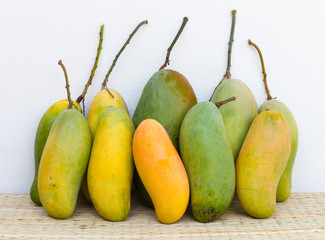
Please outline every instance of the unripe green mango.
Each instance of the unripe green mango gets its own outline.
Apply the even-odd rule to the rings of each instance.
[[[259,113],[253,122],[248,132],[238,157],[236,165],[236,190],[238,198],[242,206],[248,214],[256,218],[267,218],[271,216],[275,210],[277,186],[286,166],[290,154],[291,142],[290,128],[284,116],[278,110],[269,110]]]
[[[52,217],[61,219],[70,217],[75,209],[77,198],[82,180],[86,170],[91,148],[92,140],[90,128],[86,119],[79,111],[72,109],[67,109],[59,114],[55,120],[52,127],[43,151],[39,168],[38,185],[40,201],[45,209]]]
[[[252,122],[258,113],[258,109],[256,101],[254,96],[249,88],[242,81],[235,79],[225,79],[216,89],[210,101],[214,103],[235,96],[237,101],[230,102],[220,107],[220,109],[226,129],[229,142],[232,149],[233,155],[235,162],[236,162],[239,152],[248,130]]]
[[[262,112],[266,110],[276,110],[282,113],[286,119],[290,128],[291,140],[291,146],[290,155],[285,169],[282,175],[277,188],[276,200],[280,202],[286,200],[290,196],[292,184],[292,172],[297,151],[298,143],[298,131],[297,124],[293,115],[289,108],[282,102],[278,100],[273,99],[265,102],[259,107],[259,112]]]
[[[107,107],[100,115],[97,126],[88,167],[87,182],[91,201],[100,215],[106,219],[112,221],[123,221],[128,215],[130,209],[132,178],[133,180],[134,165],[132,155],[132,140],[134,132],[134,126],[132,121],[128,114],[121,107]]]
[[[235,189],[235,167],[231,147],[227,139],[227,135],[222,116],[218,108],[212,102],[201,102],[190,109],[183,121],[180,132],[180,149],[183,161],[185,165],[190,182],[191,196],[191,206],[194,218],[201,222],[209,222],[221,217],[231,203]]]
[[[33,182],[30,191],[30,197],[33,202],[38,205],[42,205],[39,198],[38,187],[38,174],[39,166],[42,154],[48,137],[52,126],[55,120],[59,114],[68,108],[69,101],[66,99],[57,102],[50,107],[44,114],[39,123],[35,139],[34,149],[35,171],[34,181]],[[82,111],[80,105],[76,102],[73,101],[74,105],[80,113]]]
[[[197,100],[194,92],[188,80],[181,74],[173,70],[167,69],[163,69],[156,72],[150,79],[145,86],[138,104],[134,113],[133,120],[135,128],[145,119],[153,119],[159,122],[166,130],[176,149],[179,150],[179,133],[181,124],[185,115],[190,108],[197,103]],[[134,176],[135,187],[136,186],[143,199],[149,206],[153,206],[150,197],[139,177],[137,173]]]

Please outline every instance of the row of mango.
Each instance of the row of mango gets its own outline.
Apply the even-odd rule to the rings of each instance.
[[[293,115],[285,104],[271,97],[267,82],[263,58],[259,47],[249,40],[249,44],[256,49],[260,57],[267,100],[258,108],[254,95],[243,81],[231,78],[230,65],[237,11],[233,10],[226,72],[209,101],[198,103],[196,96],[188,80],[178,72],[165,68],[169,63],[170,53],[188,21],[186,17],[167,52],[165,62],[146,84],[134,113],[132,122],[124,100],[118,92],[107,87],[108,79],[120,55],[141,26],[149,22],[145,21],[138,24],[116,56],[103,82],[102,87],[92,102],[87,119],[80,105],[84,101],[87,91],[93,80],[102,48],[104,25],[101,26],[99,43],[95,62],[88,81],[83,92],[76,101],[71,100],[70,88],[67,70],[60,59],[59,64],[63,69],[66,81],[67,98],[52,105],[43,116],[38,127],[35,142],[35,176],[30,193],[32,201],[38,205],[42,205],[51,217],[64,219],[70,217],[74,211],[80,189],[102,217],[111,221],[122,221],[127,217],[130,210],[131,188],[133,184],[146,204],[154,208],[159,221],[163,223],[172,223],[177,221],[184,215],[189,203],[195,220],[202,222],[209,222],[221,217],[230,205],[236,192],[242,206],[248,214],[256,218],[266,218],[272,215],[277,201],[284,201],[289,197],[291,190],[291,177],[298,144],[298,129]]]

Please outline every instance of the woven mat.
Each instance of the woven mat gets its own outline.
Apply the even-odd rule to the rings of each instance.
[[[181,220],[176,223],[169,225],[162,224],[157,221],[154,210],[146,207],[134,197],[130,213],[126,221],[120,222],[109,222],[100,217],[95,210],[83,197],[79,197],[78,204],[72,217],[65,220],[57,220],[50,217],[43,208],[33,204],[27,194],[0,194],[0,239],[93,239],[97,238],[122,239],[237,239],[325,239],[325,193],[293,193],[290,198],[285,202],[277,204],[276,210],[272,217],[262,220],[252,218],[245,214],[238,201],[234,200],[231,206],[220,219],[210,223],[200,223],[194,220],[191,214],[188,210]]]

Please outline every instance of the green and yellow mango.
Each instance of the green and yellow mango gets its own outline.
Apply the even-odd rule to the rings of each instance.
[[[242,206],[248,214],[256,218],[267,218],[271,216],[275,210],[276,200],[276,196],[278,184],[287,164],[290,153],[291,145],[291,140],[290,129],[286,119],[278,110],[265,110],[257,115],[252,124],[248,132],[238,157],[236,165],[236,192],[239,200]]]
[[[62,219],[70,217],[74,211],[76,204],[78,195],[83,177],[86,171],[90,153],[92,141],[91,132],[87,120],[79,111],[72,109],[67,109],[59,114],[55,120],[52,127],[44,148],[39,168],[38,183],[38,187],[40,200],[44,208],[52,217]]]

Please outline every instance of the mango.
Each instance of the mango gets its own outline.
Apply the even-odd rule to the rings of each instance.
[[[232,22],[229,41],[228,44],[228,54],[227,67],[225,75],[216,88],[210,100],[211,102],[215,103],[234,96],[236,97],[236,101],[231,102],[225,105],[220,108],[223,118],[226,129],[229,142],[232,149],[234,160],[236,162],[238,155],[248,130],[252,122],[258,113],[258,109],[256,101],[254,96],[250,90],[245,83],[240,80],[231,78],[231,61],[232,47],[234,40],[234,36],[236,21],[236,10],[231,10],[232,18]]]
[[[138,127],[135,132],[133,140],[133,155],[136,168],[143,183],[152,200],[158,220],[162,223],[172,223],[178,221],[184,214],[188,204],[189,198],[189,183],[187,173],[180,157],[172,142],[163,126],[155,120],[151,119],[146,119]]]
[[[114,106],[115,107],[119,107],[123,109],[128,113],[128,109],[126,104],[124,100],[120,94],[116,91],[110,88],[108,92],[106,89],[102,90],[97,94],[92,102],[91,106],[89,110],[88,119],[89,125],[91,129],[92,134],[94,137],[96,130],[98,121],[100,116],[104,109],[108,107]]]
[[[136,129],[142,121],[146,119],[155,119],[165,128],[173,144],[178,151],[179,147],[179,133],[181,124],[188,110],[197,103],[197,100],[194,92],[188,80],[181,74],[173,70],[168,69],[164,69],[157,72],[150,78],[143,91],[133,117],[133,121]],[[149,195],[147,194],[146,190],[141,182],[137,177],[136,173],[134,181],[139,192],[147,205],[152,206]]]
[[[235,79],[225,79],[216,89],[210,101],[214,103],[235,96],[237,101],[230,102],[220,107],[227,133],[228,138],[232,151],[235,162],[236,162],[238,155],[246,135],[251,124],[258,112],[257,104],[254,96],[249,88],[242,81]]]
[[[107,86],[108,79],[119,57],[131,40],[135,34],[141,26],[149,22],[146,20],[140,22],[132,32],[115,57],[108,71],[102,84],[102,89],[95,97],[93,101],[89,112],[88,119],[93,137],[96,131],[98,121],[102,111],[108,107],[113,106],[123,108],[128,114],[128,110],[124,100],[120,94],[116,91],[112,89],[108,89]],[[81,189],[84,195],[89,201],[91,201],[88,188],[87,181],[87,173],[83,181]]]
[[[35,170],[35,176],[30,191],[30,197],[32,201],[38,205],[41,205],[38,192],[38,171],[41,158],[44,147],[48,137],[49,133],[54,121],[59,114],[63,111],[67,109],[69,104],[69,99],[59,101],[54,104],[46,111],[41,120],[38,126],[35,141],[34,148]],[[95,60],[90,76],[81,95],[78,98],[76,102],[72,101],[75,108],[81,112],[81,108],[79,104],[80,102],[84,101],[85,96],[89,87],[90,86],[95,75],[102,47],[104,29],[104,25],[101,25],[100,32],[100,37]],[[70,93],[70,89],[68,92],[69,85],[66,85],[67,92],[69,97]],[[60,66],[63,68],[66,77],[67,79],[67,75],[66,70],[64,66]],[[60,59],[59,64],[60,65]]]
[[[134,167],[132,155],[132,140],[134,132],[134,126],[132,120],[126,112],[120,108],[116,107],[107,107],[102,113],[99,118],[88,167],[88,174],[87,179],[89,192],[92,203],[100,215],[106,219],[112,221],[121,221],[127,218],[130,209],[131,191]]]
[[[229,206],[233,197],[235,189],[235,169],[233,157],[230,145],[228,141],[226,131],[221,114],[216,105],[210,102],[201,102],[190,109],[183,121],[180,132],[180,147],[182,159],[185,165],[189,178],[191,190],[191,206],[193,215],[195,219],[201,222],[210,222],[222,216]]]
[[[121,108],[121,109],[125,110],[126,113],[128,113],[128,109],[126,104],[124,100],[120,94],[115,90],[114,89],[110,89],[108,90],[104,89],[99,92],[98,93],[95,97],[91,105],[88,116],[88,121],[92,134],[93,138],[95,135],[95,131],[96,133],[97,126],[101,113],[107,108],[112,106]],[[83,193],[87,200],[91,202],[89,191],[87,183],[87,172],[83,180],[81,188],[82,192]]]
[[[179,130],[184,117],[188,110],[197,103],[197,100],[194,92],[189,82],[183,75],[173,70],[168,69],[164,69],[155,73],[150,79],[143,90],[142,94],[133,116],[133,121],[136,128],[144,119],[156,119],[166,130],[176,149],[179,150]]]
[[[50,107],[44,114],[39,123],[35,139],[34,148],[35,171],[35,175],[30,191],[30,197],[33,202],[38,205],[42,205],[41,204],[38,191],[38,174],[39,166],[42,154],[48,137],[52,126],[56,118],[60,113],[68,108],[69,101],[66,99],[57,102]],[[80,105],[76,102],[73,101],[74,105],[80,113],[82,111]]]
[[[41,203],[50,216],[61,219],[70,217],[75,209],[78,194],[82,179],[85,173],[90,153],[92,141],[91,132],[87,120],[79,111],[73,109],[69,109],[60,113],[54,122],[44,148],[39,168],[38,183],[39,195]]]
[[[238,157],[236,165],[236,192],[239,200],[242,206],[248,214],[256,218],[267,218],[271,216],[275,210],[277,186],[286,166],[290,154],[291,142],[290,128],[284,116],[278,110],[267,110],[258,114],[254,120],[248,132]]]
[[[280,202],[284,201],[289,198],[291,192],[292,184],[292,173],[298,145],[298,129],[297,124],[293,115],[289,108],[282,102],[278,100],[273,99],[265,102],[259,107],[259,112],[262,112],[266,110],[276,110],[282,113],[286,119],[289,125],[291,138],[291,149],[289,158],[285,169],[280,179],[277,189],[276,200]]]

